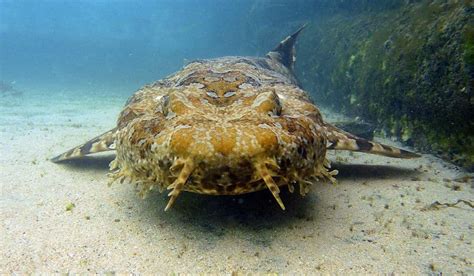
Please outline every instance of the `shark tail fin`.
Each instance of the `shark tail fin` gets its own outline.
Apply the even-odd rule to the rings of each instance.
[[[295,32],[291,35],[287,37],[278,44],[276,48],[275,48],[267,54],[267,57],[277,60],[288,68],[293,71],[294,70],[294,66],[296,59],[296,53],[295,46],[296,40],[299,34],[308,24],[304,24]]]
[[[115,149],[114,141],[115,141],[116,130],[115,128],[102,134],[90,140],[83,144],[73,148],[61,154],[50,159],[50,161],[56,163],[61,162],[67,160],[79,158],[89,154],[113,150]]]
[[[407,159],[421,157],[418,154],[408,151],[379,143],[355,136],[336,127],[329,124],[325,125],[328,141],[328,149],[333,150],[346,150],[360,152],[385,156],[395,158],[400,158]]]

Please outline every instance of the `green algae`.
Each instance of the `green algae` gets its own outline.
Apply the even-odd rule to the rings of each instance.
[[[300,61],[297,72],[304,87],[311,92],[316,101],[352,116],[360,116],[375,123],[388,133],[421,150],[435,153],[456,163],[474,169],[474,119],[474,99],[473,95],[474,49],[474,30],[471,17],[472,9],[467,2],[449,1],[421,1],[416,3],[376,13],[368,11],[349,16],[345,15],[334,16],[325,21],[310,25],[301,41],[299,49]]]
[[[66,204],[65,209],[67,211],[71,211],[75,208],[75,204],[71,202],[70,202]]]
[[[466,64],[470,66],[474,66],[474,26],[470,25],[472,26],[466,26],[466,28],[464,32],[465,41],[464,46],[464,60]]]

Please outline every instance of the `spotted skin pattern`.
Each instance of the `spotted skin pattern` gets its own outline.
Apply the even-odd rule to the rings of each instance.
[[[295,59],[294,43],[301,29],[283,41],[265,57],[226,57],[192,62],[175,74],[140,89],[128,100],[117,121],[117,127],[71,150],[52,159],[54,163],[101,151],[116,150],[116,158],[111,164],[111,182],[128,180],[141,185],[143,195],[155,188],[169,190],[170,199],[165,211],[172,206],[182,191],[213,195],[237,195],[267,189],[271,192],[282,209],[286,209],[279,195],[280,187],[287,186],[292,193],[296,184],[302,196],[307,193],[311,184],[318,180],[328,180],[334,182],[337,171],[331,171],[326,155],[327,150],[352,150],[400,158],[410,158],[418,156],[413,153],[360,138],[324,122],[318,109],[312,102],[307,93],[300,88],[293,72]]]

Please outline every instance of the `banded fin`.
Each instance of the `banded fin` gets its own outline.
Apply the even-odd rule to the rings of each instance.
[[[333,150],[346,150],[360,152],[385,156],[395,158],[402,158],[407,159],[421,157],[418,154],[408,151],[394,147],[371,141],[361,138],[349,133],[342,130],[332,125],[326,124],[325,127],[326,135],[328,139],[328,149]]]
[[[279,43],[277,47],[268,53],[267,52],[267,57],[276,60],[284,65],[288,68],[293,71],[296,58],[295,42],[299,34],[308,24],[305,24],[299,28],[296,32],[289,36]]]
[[[113,150],[115,149],[114,145],[116,130],[115,128],[102,134],[90,140],[83,144],[73,148],[64,153],[61,154],[50,159],[50,161],[56,163],[68,160],[82,157],[89,154]]]

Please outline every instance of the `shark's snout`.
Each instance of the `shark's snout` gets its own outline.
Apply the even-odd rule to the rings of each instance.
[[[235,124],[228,126],[211,125],[208,128],[196,126],[184,126],[175,131],[171,136],[170,148],[176,155],[186,157],[191,155],[194,159],[204,161],[211,164],[215,163],[220,164],[226,159],[235,160],[247,160],[264,156],[268,156],[275,155],[279,147],[278,139],[273,130],[264,124],[255,126],[253,125]]]

